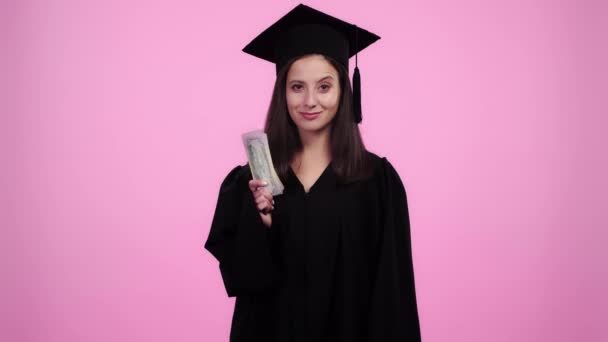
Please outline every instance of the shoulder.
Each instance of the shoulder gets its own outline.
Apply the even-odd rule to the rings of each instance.
[[[386,156],[382,156],[382,157],[375,153],[367,150],[368,157],[372,165],[373,165],[374,173],[377,176],[384,177],[388,176],[393,177],[399,177],[399,176],[395,168]]]
[[[224,177],[220,187],[221,192],[236,190],[244,186],[247,187],[248,181],[252,178],[251,175],[249,164],[245,163],[246,164],[239,164],[231,168]]]
[[[382,161],[382,159],[385,157],[381,157],[377,154],[371,151],[367,150],[366,152],[368,159],[372,164],[374,166],[374,170]]]
[[[369,151],[367,152],[374,169],[374,178],[377,183],[385,190],[394,190],[396,189],[404,191],[404,186],[401,177],[396,169],[386,156],[380,156],[377,154]]]

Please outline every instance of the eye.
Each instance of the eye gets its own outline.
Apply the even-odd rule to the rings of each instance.
[[[324,85],[321,85],[321,87],[327,87],[322,90],[326,90],[330,88],[330,86],[326,84],[322,84]]]
[[[296,84],[291,87],[293,91],[294,90],[299,90],[302,86],[298,84]],[[299,88],[296,88],[297,87]]]

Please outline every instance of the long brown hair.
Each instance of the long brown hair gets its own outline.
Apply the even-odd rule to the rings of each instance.
[[[332,157],[332,167],[338,182],[343,184],[367,178],[371,175],[372,171],[371,161],[363,142],[358,125],[354,120],[352,101],[352,90],[347,69],[332,58],[322,55],[338,72],[341,92],[339,106],[336,114],[332,121],[330,136],[330,141]],[[295,152],[301,151],[302,146],[297,127],[288,113],[286,98],[286,81],[288,72],[291,66],[301,56],[291,60],[278,72],[269,108],[267,113],[264,130],[268,137],[269,146],[276,172],[282,181],[286,181],[292,159]]]

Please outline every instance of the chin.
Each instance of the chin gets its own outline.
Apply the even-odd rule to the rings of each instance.
[[[324,122],[323,123],[313,122],[303,122],[305,123],[300,123],[297,125],[300,130],[305,131],[310,131],[312,132],[321,130],[325,128],[329,124]]]

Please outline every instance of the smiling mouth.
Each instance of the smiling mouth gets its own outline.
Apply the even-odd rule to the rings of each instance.
[[[302,116],[304,119],[309,120],[313,120],[320,116],[320,114],[321,112],[310,113],[306,112],[299,112]]]

